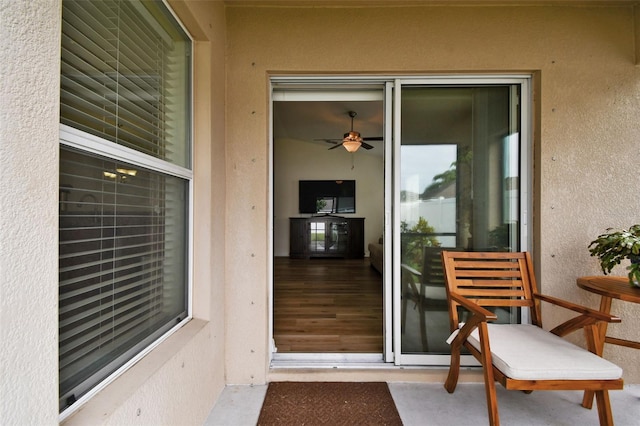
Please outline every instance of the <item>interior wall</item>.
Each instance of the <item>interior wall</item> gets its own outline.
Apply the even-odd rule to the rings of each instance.
[[[597,308],[598,298],[577,288],[576,277],[601,274],[596,259],[590,257],[586,245],[608,226],[627,227],[638,220],[636,206],[640,205],[640,193],[633,181],[640,158],[637,142],[640,138],[637,118],[640,114],[640,68],[635,65],[634,9],[632,5],[508,6],[304,7],[233,6],[227,8],[228,41],[227,166],[228,175],[227,268],[228,307],[233,307],[235,314],[228,317],[228,383],[253,383],[266,381],[269,359],[269,228],[271,221],[269,214],[269,76],[274,74],[311,75],[360,74],[531,73],[539,84],[534,93],[535,128],[533,178],[535,234],[534,255],[543,291]],[[632,349],[607,346],[605,356],[623,367],[627,383],[640,382],[640,366]],[[639,316],[640,306],[614,302],[614,311],[626,319]],[[640,329],[625,322],[614,327],[617,334],[639,339]],[[565,314],[545,308],[549,324],[559,322]],[[345,31],[356,24],[357,31]]]
[[[384,165],[382,156],[369,154],[363,148],[352,154],[341,148],[327,150],[327,144],[282,139],[274,141],[274,199],[273,203],[274,213],[274,256],[289,256],[289,217],[309,217],[309,214],[300,214],[298,210],[298,180],[356,180],[356,214],[340,214],[345,217],[365,217],[365,256],[368,256],[368,243],[377,242],[383,233],[384,199]]]

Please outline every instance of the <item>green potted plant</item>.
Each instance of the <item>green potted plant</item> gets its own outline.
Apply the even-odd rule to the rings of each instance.
[[[588,246],[591,256],[596,256],[599,258],[601,267],[605,275],[611,272],[614,266],[620,264],[622,260],[629,259],[632,263],[627,267],[629,280],[632,285],[640,286],[640,224],[636,224],[631,226],[628,230],[623,230],[608,228],[606,233],[601,234],[594,240]]]

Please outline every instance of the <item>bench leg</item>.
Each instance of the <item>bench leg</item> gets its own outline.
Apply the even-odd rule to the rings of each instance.
[[[604,321],[602,321],[594,325],[584,328],[585,336],[587,341],[588,349],[593,353],[601,357],[603,356],[603,350],[605,342],[608,323]],[[604,313],[609,314],[611,310],[612,302],[612,297],[602,296],[599,310]],[[583,397],[582,406],[588,409],[591,409],[593,404],[594,391],[585,391]]]
[[[584,408],[591,409],[593,404],[594,391],[585,391],[583,397],[582,405]]]
[[[497,401],[495,382],[493,378],[493,374],[490,374],[491,378],[487,378],[487,374],[485,374],[485,389],[487,402],[487,406],[490,426],[499,426],[500,424]],[[492,370],[492,366],[488,370]]]
[[[459,375],[460,365],[460,347],[458,344],[457,347],[452,347],[451,354],[450,362],[450,366],[447,378],[444,384],[445,389],[450,393],[454,392],[457,385]]]
[[[596,399],[600,424],[600,426],[613,426],[614,423],[611,408],[608,390],[601,390],[595,392]]]
[[[495,382],[495,378],[493,372],[493,366],[488,336],[487,326],[486,322],[479,323],[479,330],[481,350],[481,359],[485,384],[485,390],[489,421],[489,426],[499,426],[500,423],[498,409]]]

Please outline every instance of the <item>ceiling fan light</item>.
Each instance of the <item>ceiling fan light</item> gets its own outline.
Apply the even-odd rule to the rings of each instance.
[[[344,134],[344,141],[351,140],[356,140],[362,142],[362,139],[359,132],[354,131],[350,131],[350,132]]]
[[[351,131],[345,135],[342,144],[348,152],[354,152],[358,150],[362,143],[362,139],[359,132]]]
[[[345,140],[342,144],[347,151],[352,153],[358,150],[358,149],[361,145],[361,142],[356,140]]]

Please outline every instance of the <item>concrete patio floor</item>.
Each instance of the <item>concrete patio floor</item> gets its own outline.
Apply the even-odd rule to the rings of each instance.
[[[454,394],[448,394],[440,383],[389,383],[390,390],[404,425],[409,426],[439,425],[448,426],[482,425],[488,422],[483,385],[475,383],[460,383]],[[516,391],[507,391],[497,384],[498,400],[501,424],[505,425],[530,426],[548,425],[559,426],[587,426],[599,424],[596,406],[589,411],[581,406],[582,392],[576,391],[540,391],[527,394]],[[266,384],[260,386],[227,386],[206,421],[204,426],[243,426],[256,424],[267,388]],[[610,396],[615,424],[619,426],[629,426],[640,425],[640,385],[627,385],[622,391],[610,391]]]

